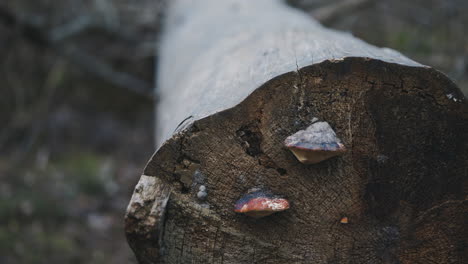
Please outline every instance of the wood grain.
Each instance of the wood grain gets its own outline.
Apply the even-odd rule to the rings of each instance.
[[[468,106],[459,89],[442,73],[412,61],[391,50],[373,47],[347,34],[325,29],[305,15],[276,1],[198,1],[180,0],[173,2],[167,14],[166,34],[161,49],[158,90],[161,101],[157,108],[157,130],[158,149],[147,165],[139,185],[148,186],[148,202],[141,202],[136,193],[130,202],[126,217],[126,229],[128,240],[140,263],[465,263],[467,229],[462,225],[467,213],[468,129]],[[344,155],[313,165],[301,164],[282,143],[286,137],[309,126],[314,117],[329,123],[348,150]],[[265,188],[288,199],[292,205],[289,210],[259,219],[234,213],[234,203],[253,186]],[[147,213],[139,218],[133,208],[149,212],[158,206],[165,216],[156,220],[161,225],[147,224]],[[204,201],[196,198],[200,185],[206,186],[207,197]],[[345,216],[348,224],[340,223]],[[157,202],[166,199],[167,205]]]

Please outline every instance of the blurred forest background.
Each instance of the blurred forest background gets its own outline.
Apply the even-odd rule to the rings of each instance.
[[[0,101],[0,254],[0,263],[137,263],[125,240],[123,229],[123,216],[134,186],[153,151],[153,106],[156,101],[152,96],[158,35],[165,4],[160,0],[2,0],[0,4],[0,77],[2,81]],[[468,88],[468,0],[289,0],[290,4],[304,10],[329,27],[351,32],[358,37],[374,45],[392,48],[421,63],[435,67],[450,76],[467,95]]]

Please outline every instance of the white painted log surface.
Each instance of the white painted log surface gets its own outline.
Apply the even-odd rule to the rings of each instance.
[[[423,66],[390,49],[372,46],[354,37],[350,34],[324,28],[308,15],[296,9],[287,6],[281,0],[171,0],[167,15],[165,29],[159,51],[158,81],[156,91],[160,101],[156,109],[156,139],[157,147],[173,135],[176,129],[180,130],[194,121],[237,105],[262,84],[278,75],[327,60],[335,60],[347,57],[367,57],[410,66]]]

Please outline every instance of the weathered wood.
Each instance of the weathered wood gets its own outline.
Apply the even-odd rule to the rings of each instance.
[[[300,12],[287,7],[279,1],[263,0],[179,0],[171,2],[167,15],[166,30],[160,50],[157,118],[156,137],[159,148],[149,162],[130,202],[126,217],[126,232],[130,244],[141,263],[464,263],[466,254],[466,231],[468,154],[468,106],[462,94],[448,78],[432,68],[421,65],[391,50],[373,47],[347,34],[325,29]],[[282,144],[286,137],[309,126],[314,117],[329,122],[348,150],[344,155],[313,165],[302,164]],[[253,187],[266,188],[287,198],[292,205],[289,210],[259,219],[233,213],[235,201]],[[206,186],[206,200],[196,198],[201,185]],[[348,224],[339,223],[347,216]]]
[[[163,38],[159,54],[158,91],[161,101],[157,108],[157,123],[156,130],[158,146],[173,135],[174,131],[182,121],[185,125],[179,127],[180,131],[193,121],[237,105],[262,84],[276,76],[327,60],[341,59],[345,57],[365,57],[412,66],[422,66],[415,62],[390,49],[379,49],[347,34],[326,29],[305,14],[288,7],[278,0],[240,1],[229,0],[225,1],[209,0],[197,1],[183,0],[173,2],[168,11],[166,25],[166,34]]]

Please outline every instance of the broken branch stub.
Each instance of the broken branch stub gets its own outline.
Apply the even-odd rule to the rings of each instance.
[[[158,73],[158,96],[156,131],[157,150],[148,163],[140,180],[147,188],[144,203],[136,193],[130,202],[126,217],[127,238],[140,263],[417,263],[423,261],[434,263],[463,263],[464,238],[468,235],[464,223],[467,208],[468,126],[468,106],[459,89],[442,73],[413,61],[394,51],[371,46],[347,34],[326,29],[302,13],[274,0],[170,0],[160,47]],[[315,116],[328,122],[347,148],[346,154],[312,166],[303,166],[282,144],[287,137],[308,126]],[[287,198],[291,205],[289,209],[254,221],[235,212],[232,207],[251,186],[262,186]],[[344,215],[350,220],[348,224],[340,224]]]

